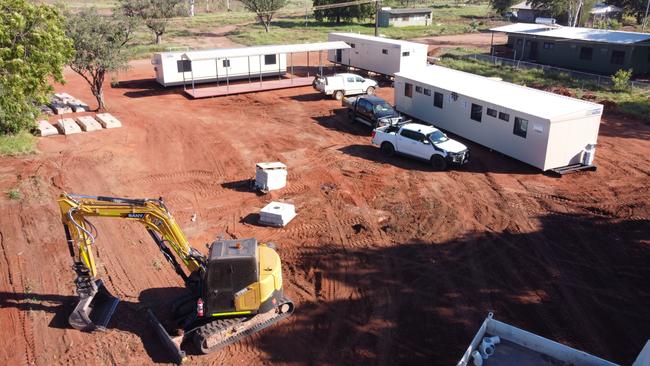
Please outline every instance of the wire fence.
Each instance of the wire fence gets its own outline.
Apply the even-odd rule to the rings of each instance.
[[[582,80],[588,83],[594,84],[598,86],[612,86],[613,82],[611,77],[607,76],[589,73],[546,65],[489,55],[483,54],[473,54],[465,56],[466,58],[489,63],[494,65],[507,66],[517,69],[538,69],[550,74],[563,75],[576,79]],[[631,80],[630,83],[633,88],[638,88],[650,91],[650,83]]]

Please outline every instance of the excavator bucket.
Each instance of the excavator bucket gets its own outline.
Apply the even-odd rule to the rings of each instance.
[[[80,296],[80,299],[72,313],[69,317],[69,324],[76,329],[89,332],[97,330],[104,331],[114,312],[120,300],[109,292],[104,285],[102,280],[96,280],[95,283],[97,290],[94,295],[86,296]]]
[[[177,336],[171,336],[157,318],[151,309],[147,309],[147,316],[149,321],[154,328],[154,330],[161,341],[172,357],[174,362],[178,365],[182,364],[186,359],[186,353],[181,348],[181,344],[184,339],[184,333],[182,330]]]

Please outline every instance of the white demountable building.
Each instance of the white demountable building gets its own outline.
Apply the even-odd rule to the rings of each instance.
[[[328,61],[339,64],[391,76],[400,71],[423,67],[427,65],[427,58],[428,46],[424,44],[379,37],[350,33],[329,33],[328,38],[329,41],[343,41],[349,45],[350,49],[340,49],[328,51]]]
[[[288,71],[293,73],[293,53],[307,53],[307,65],[309,69],[309,52],[319,52],[318,63],[313,65],[322,68],[322,62],[321,51],[350,47],[343,42],[321,42],[313,43],[232,48],[174,52],[163,52],[154,54],[151,63],[155,65],[156,79],[162,86],[185,85],[243,79],[253,80],[261,77],[284,75]]]
[[[396,74],[395,87],[395,104],[398,111],[490,148],[545,171],[554,170],[559,173],[583,169],[595,169],[592,163],[603,107],[599,104],[568,97],[439,66],[430,66],[425,68],[407,70]]]
[[[216,57],[197,60],[192,60],[197,56],[206,56],[210,52],[220,52],[227,53],[227,51],[237,49],[217,49],[213,50],[180,52],[166,52],[154,53],[152,61],[156,74],[156,81],[165,87],[170,86],[183,85],[188,83],[206,83],[226,80],[227,76],[230,80],[245,79],[251,77],[284,75],[287,67],[285,54],[278,54],[269,49],[269,54],[263,54],[257,57],[223,57],[217,62]]]

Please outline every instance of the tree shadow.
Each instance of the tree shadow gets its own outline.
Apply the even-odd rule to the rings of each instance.
[[[133,80],[121,81],[111,87],[114,89],[124,89],[129,90],[124,93],[124,95],[130,98],[136,98],[151,97],[174,94],[183,94],[182,86],[176,86],[164,87],[157,83],[156,79],[137,79]]]
[[[504,232],[471,234],[460,238],[439,242],[414,238],[405,242],[398,241],[388,246],[370,245],[365,248],[356,248],[348,243],[303,247],[290,272],[308,281],[288,284],[304,300],[298,301],[295,314],[291,318],[260,335],[256,343],[271,363],[365,365],[432,365],[453,365],[458,361],[489,311],[493,311],[497,319],[606,359],[629,365],[644,345],[650,331],[650,294],[647,284],[650,279],[650,246],[650,220],[620,220],[557,213],[539,218],[541,229],[527,233]]]
[[[187,294],[187,290],[181,287],[169,287],[167,288],[153,288],[142,291],[138,302],[126,301],[120,301],[116,310],[108,324],[108,330],[116,329],[134,334],[140,338],[148,355],[153,363],[169,363],[172,358],[157,336],[151,324],[147,321],[146,308],[152,309],[158,318],[170,330],[174,326],[165,320],[170,318],[169,300]],[[67,317],[71,314],[78,300],[77,296],[50,294],[0,292],[0,308],[12,308],[25,312],[45,312],[53,315],[48,327],[58,329],[73,329],[69,326]]]

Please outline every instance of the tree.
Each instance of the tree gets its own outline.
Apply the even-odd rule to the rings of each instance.
[[[91,8],[67,17],[67,34],[73,41],[75,55],[70,64],[71,69],[82,76],[89,84],[98,104],[98,110],[106,110],[103,94],[103,83],[108,72],[126,69],[128,65],[128,60],[125,50],[126,43],[131,39],[134,22],[130,18],[117,14],[110,16],[99,15],[96,9]]]
[[[120,8],[123,13],[128,16],[134,18],[142,19],[144,23],[155,35],[155,43],[160,45],[162,37],[171,18],[182,15],[184,11],[185,0],[120,0]]]
[[[349,22],[356,18],[358,21],[372,17],[375,11],[374,4],[360,4],[358,5],[352,5],[318,10],[314,11],[314,17],[319,21],[325,20],[339,24],[343,21]],[[327,5],[332,5],[349,2],[349,0],[313,0],[313,7]]]
[[[609,4],[618,6],[624,9],[625,13],[626,13],[635,17],[637,21],[637,24],[641,24],[644,20],[646,9],[648,5],[648,0],[614,0],[606,2]]]
[[[515,4],[515,0],[490,0],[490,4],[493,10],[494,9],[498,14],[502,15]]]
[[[24,0],[1,0],[0,5],[0,134],[15,133],[33,125],[39,110],[34,105],[45,103],[52,89],[49,83],[50,79],[59,82],[64,82],[62,69],[73,54],[72,43],[65,35],[64,26],[65,22],[59,11],[51,6],[31,3]]]
[[[255,13],[258,19],[264,27],[266,32],[270,32],[270,24],[273,17],[278,10],[282,8],[286,4],[287,0],[240,0],[243,6],[248,10]]]

